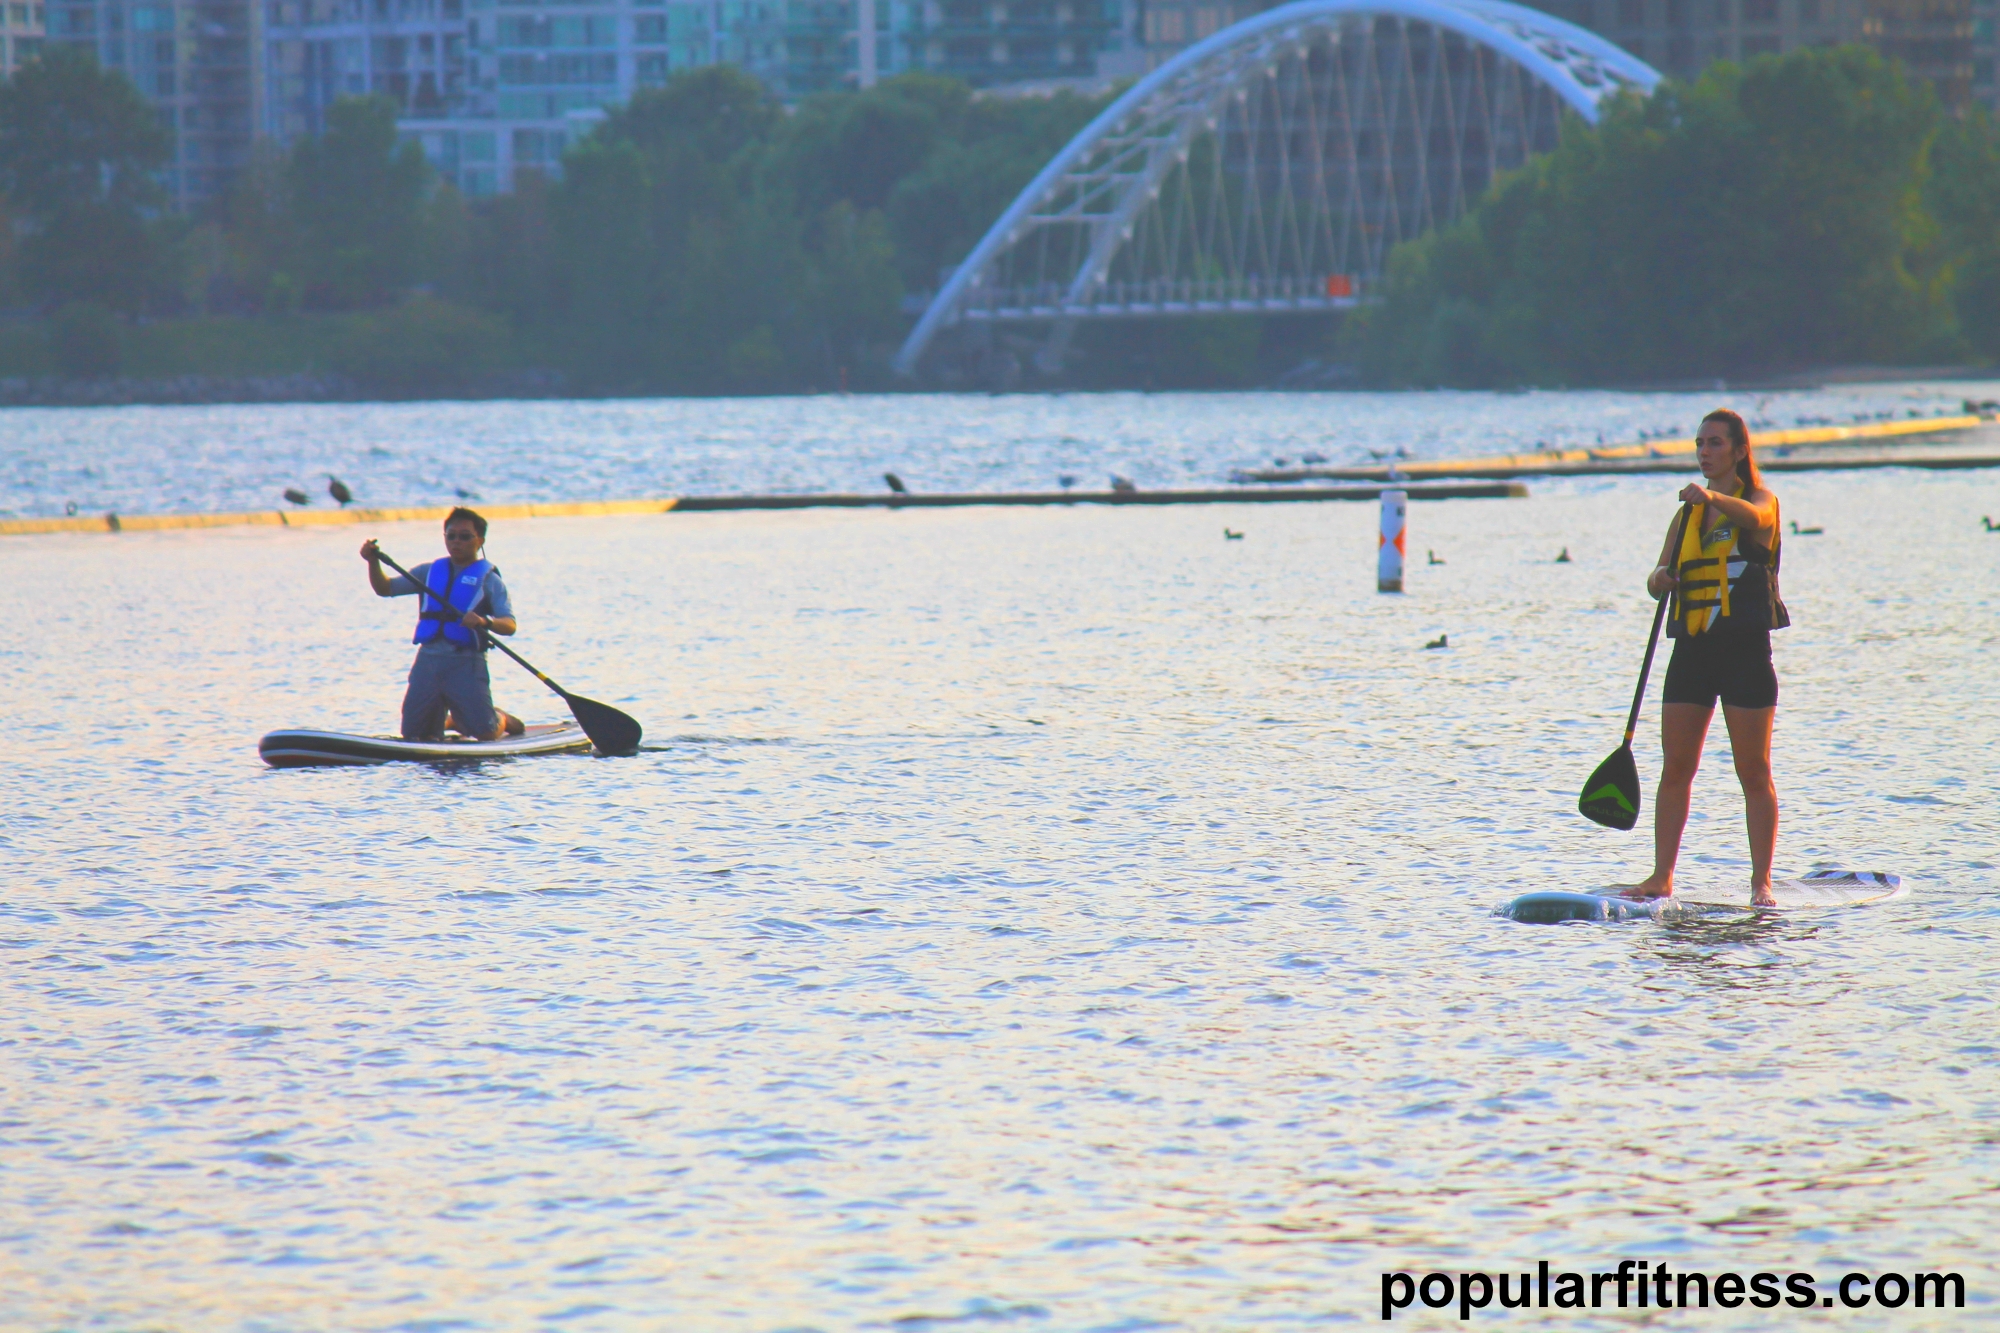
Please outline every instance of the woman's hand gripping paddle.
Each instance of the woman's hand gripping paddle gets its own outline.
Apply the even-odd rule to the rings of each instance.
[[[642,727],[634,718],[606,704],[570,693],[494,636],[482,632],[482,637],[532,674],[566,703],[581,728],[600,752],[606,755],[622,756],[636,753],[642,737]],[[380,553],[380,560],[419,589],[420,609],[424,598],[435,600],[425,585],[387,555]]]
[[[1613,829],[1630,830],[1637,822],[1641,801],[1640,785],[1631,745],[1665,613],[1672,595],[1659,598],[1622,745],[1595,769],[1586,783],[1579,798],[1578,809],[1588,819]],[[1684,505],[1671,547],[1676,560],[1692,513],[1692,505]]]

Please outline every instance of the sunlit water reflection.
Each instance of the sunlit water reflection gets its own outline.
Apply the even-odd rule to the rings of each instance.
[[[1955,413],[1965,399],[2000,399],[2000,381],[1850,386],[1741,395],[1595,392],[921,396],[493,403],[431,403],[8,410],[0,430],[0,518],[85,513],[213,512],[286,507],[281,492],[299,487],[324,508],[328,475],[339,475],[362,505],[448,504],[461,491],[498,503],[752,492],[881,491],[883,471],[894,470],[917,492],[1051,490],[1067,474],[1083,489],[1103,488],[1113,472],[1148,488],[1219,485],[1233,470],[1309,460],[1366,464],[1371,456],[1448,457],[1689,435],[1701,412],[1726,397],[1760,429]]]
[[[1375,1319],[1383,1269],[1610,1266],[1627,1256],[1719,1271],[1954,1268],[1968,1277],[1968,1310],[1825,1316],[1843,1327],[1952,1328],[1995,1319],[2000,1043],[1995,1036],[1997,642],[2000,481],[1985,473],[1781,477],[1786,514],[1827,532],[1787,542],[1777,755],[1786,872],[1822,863],[1901,870],[1917,892],[1877,909],[1667,925],[1523,927],[1491,912],[1521,887],[1581,887],[1641,873],[1645,839],[1593,828],[1572,811],[1579,782],[1615,743],[1650,612],[1638,584],[1669,517],[1675,478],[1537,484],[1532,499],[1414,506],[1410,593],[1374,594],[1372,505],[691,515],[499,525],[492,545],[522,611],[521,650],[567,686],[637,713],[652,746],[636,758],[276,773],[256,763],[256,735],[277,725],[394,726],[409,609],[368,595],[353,529],[4,538],[0,657],[14,738],[0,809],[7,1000],[0,1040],[0,1327],[38,1330],[1272,1328]],[[1739,804],[1720,754],[1699,778],[1686,873],[1727,881],[1745,874]],[[553,720],[558,702],[499,661],[502,704]],[[1084,439],[1108,400],[993,400],[995,412],[1079,413]],[[406,561],[434,553],[429,525],[369,529]],[[1799,1326],[1785,1309],[1695,1315],[1704,1327]],[[489,438],[532,434],[534,408],[493,407]],[[1327,397],[1272,399],[1274,414],[1343,409]],[[271,438],[299,431],[296,409],[264,409]],[[1409,397],[1406,413],[1457,411],[1454,400]]]

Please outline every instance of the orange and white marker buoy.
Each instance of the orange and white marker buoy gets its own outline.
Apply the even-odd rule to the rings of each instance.
[[[1380,526],[1378,544],[1378,591],[1401,593],[1403,589],[1408,492],[1401,490],[1386,490],[1380,493]]]

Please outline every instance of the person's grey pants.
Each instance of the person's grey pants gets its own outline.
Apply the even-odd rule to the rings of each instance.
[[[419,653],[412,664],[402,709],[401,734],[405,740],[434,740],[442,737],[447,708],[464,734],[484,736],[496,730],[497,717],[491,697],[490,677],[484,652]]]

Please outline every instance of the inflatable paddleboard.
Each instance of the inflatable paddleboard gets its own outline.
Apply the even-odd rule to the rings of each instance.
[[[1501,914],[1517,921],[1540,923],[1568,921],[1657,919],[1676,913],[1705,913],[1726,910],[1803,910],[1855,906],[1898,898],[1909,891],[1900,876],[1891,873],[1818,870],[1799,878],[1773,881],[1774,907],[1752,908],[1747,885],[1724,887],[1698,885],[1677,887],[1672,899],[1633,899],[1620,897],[1616,886],[1589,892],[1546,891],[1523,895],[1501,909]]]
[[[488,741],[449,739],[437,742],[413,742],[394,737],[370,736],[301,729],[280,730],[267,734],[259,742],[259,753],[266,763],[278,768],[371,765],[401,761],[435,762],[587,751],[593,747],[589,737],[573,722],[529,726],[523,735]]]

